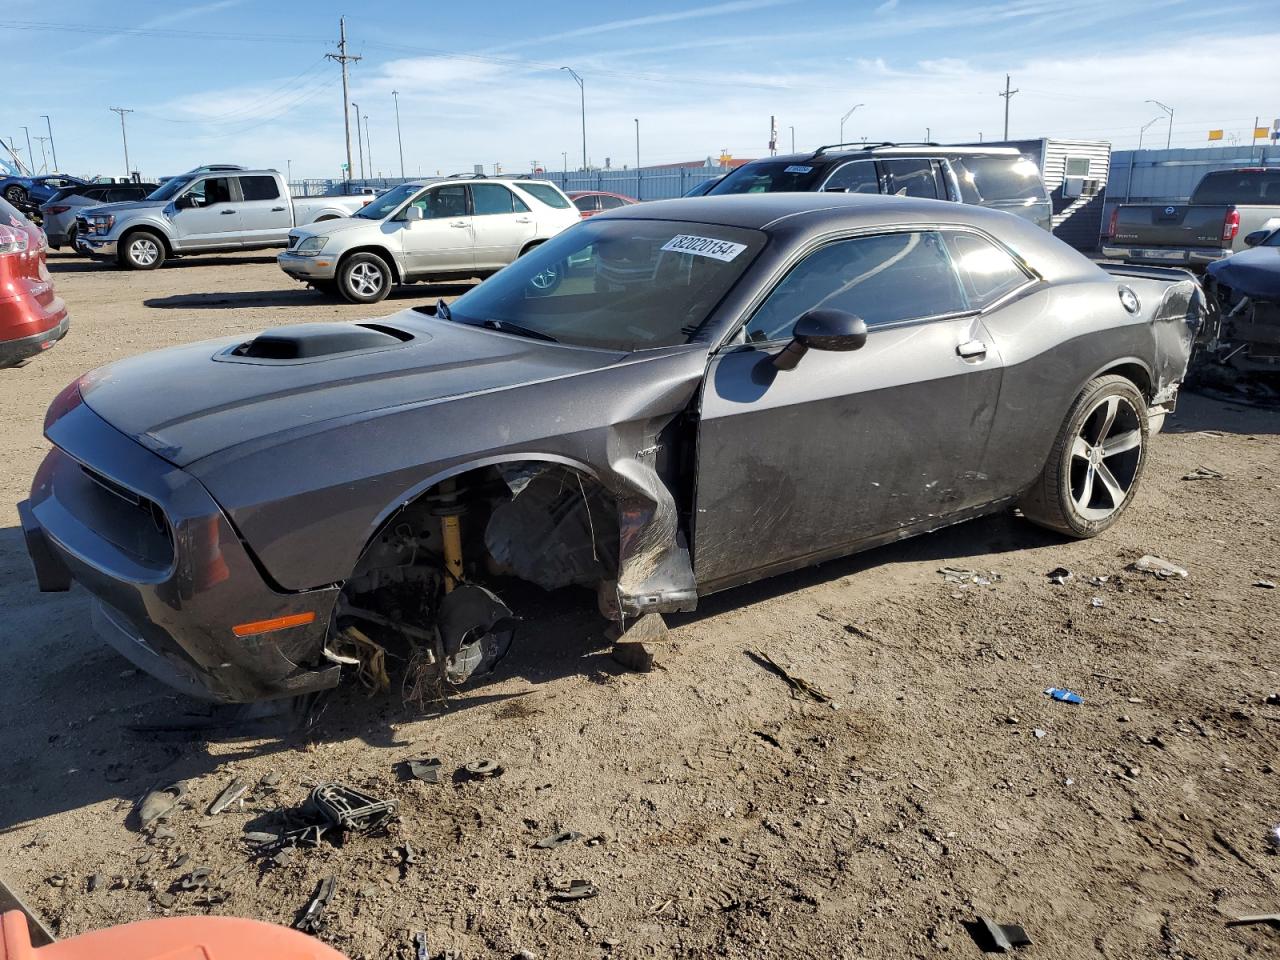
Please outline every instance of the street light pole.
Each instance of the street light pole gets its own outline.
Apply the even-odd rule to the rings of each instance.
[[[54,169],[55,173],[58,169],[58,163],[56,153],[56,146],[53,139],[50,117],[47,115],[42,115],[42,118],[46,120],[47,130],[50,147],[53,157]]]
[[[371,148],[371,138],[369,132],[368,117],[367,112],[364,116],[365,132],[364,142],[366,151],[368,155],[368,171],[371,178],[375,176],[375,169],[372,163]]]
[[[48,167],[47,156],[44,145],[49,139],[48,137],[41,137],[37,136],[36,140],[41,143],[42,157],[42,164],[41,168],[42,172],[47,173],[49,172]]]
[[[400,166],[401,178],[405,180],[405,175],[401,132],[400,117],[398,107],[398,91],[393,90],[392,92],[395,103],[395,114]]]
[[[34,156],[32,148],[30,135],[27,127],[23,126],[22,128],[26,137],[27,148],[28,152],[28,162],[34,174],[35,169]]]
[[[567,66],[560,69],[567,71],[579,86],[580,90],[581,108],[582,140],[582,151],[583,155],[582,168],[585,173],[587,169],[586,127],[585,116],[585,88],[583,79],[573,70]]]
[[[790,132],[790,136],[791,152],[795,154],[795,128],[793,124],[789,128]]]
[[[364,165],[364,155],[363,138],[361,130],[361,114],[360,109],[357,103],[353,101],[351,104],[356,110],[356,129],[358,141],[357,144],[357,152],[359,160],[360,180],[365,180]]]
[[[131,179],[131,173],[127,142],[127,135],[125,123],[125,116],[127,113],[134,112],[132,109],[111,107],[110,110],[119,114],[121,123],[124,151],[126,166],[126,182]]]
[[[843,131],[845,123],[856,110],[865,104],[861,103],[857,103],[841,118],[840,125],[839,142],[844,143],[844,136]]]
[[[1169,121],[1166,149],[1171,148],[1171,141],[1174,112],[1173,108],[1157,100],[1147,100],[1143,102],[1154,104],[1168,115]]]

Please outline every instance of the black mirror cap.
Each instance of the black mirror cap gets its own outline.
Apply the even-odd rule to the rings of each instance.
[[[793,334],[794,338],[807,348],[842,352],[856,350],[864,346],[867,338],[867,327],[863,319],[855,314],[831,308],[818,308],[806,312],[797,321]]]
[[[193,209],[196,205],[195,198],[188,194],[176,198],[174,205],[176,209]]]
[[[1265,230],[1257,230],[1246,235],[1243,240],[1244,244],[1251,247],[1259,245],[1269,236],[1271,231]]]

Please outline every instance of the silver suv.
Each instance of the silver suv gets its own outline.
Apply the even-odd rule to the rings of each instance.
[[[371,303],[384,299],[396,283],[487,276],[506,266],[522,254],[580,220],[579,212],[555,185],[547,181],[496,177],[459,176],[405,183],[378,197],[353,216],[290,231],[288,249],[276,258],[284,272],[324,292],[335,292],[353,303]]]

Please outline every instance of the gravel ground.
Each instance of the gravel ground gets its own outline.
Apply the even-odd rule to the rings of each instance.
[[[213,912],[291,923],[324,876],[338,884],[321,936],[350,957],[412,957],[411,936],[424,930],[432,956],[509,957],[524,949],[544,957],[918,957],[979,955],[963,924],[979,915],[1024,925],[1034,942],[1024,957],[1280,957],[1280,929],[1225,926],[1232,915],[1280,911],[1280,851],[1267,837],[1280,820],[1280,688],[1280,591],[1253,584],[1280,580],[1280,414],[1189,396],[1153,445],[1145,482],[1127,518],[1092,542],[1065,542],[1007,514],[707,599],[697,614],[671,619],[673,641],[653,674],[630,674],[613,662],[586,595],[558,594],[500,671],[428,716],[389,697],[342,688],[307,733],[194,735],[136,728],[180,723],[195,711],[92,639],[85,593],[37,594],[15,514],[45,448],[40,419],[52,396],[78,373],[117,357],[180,342],[296,321],[376,315],[451,291],[415,287],[373,310],[329,302],[284,278],[269,257],[227,256],[180,262],[153,273],[125,273],[56,254],[50,266],[73,314],[70,337],[36,362],[0,373],[3,611],[0,870],[62,936],[148,916]],[[254,855],[241,832],[266,828],[321,780],[340,780],[400,804],[387,830],[297,852],[282,864]],[[158,838],[133,830],[129,808],[150,787],[180,780],[190,791]],[[212,818],[207,805],[234,776],[255,784],[269,773],[281,782]],[[1147,552],[1186,566],[1190,577],[1161,581],[1126,568]],[[764,652],[831,698],[798,697],[751,653]],[[440,784],[400,779],[396,764],[423,755],[443,760]],[[484,755],[498,759],[506,772],[490,781],[454,777],[462,763]],[[590,880],[599,896],[567,903],[552,898],[557,884]],[[213,870],[209,891],[183,891],[180,882],[197,865]],[[584,836],[556,850],[535,849],[534,841],[564,829]],[[975,570],[986,583],[953,584],[937,572],[945,566]],[[1084,705],[1061,704],[1043,694],[1052,685],[1080,692]],[[1200,465],[1222,472],[1223,480],[1181,480]],[[1074,575],[1059,586],[1044,575],[1062,565]]]

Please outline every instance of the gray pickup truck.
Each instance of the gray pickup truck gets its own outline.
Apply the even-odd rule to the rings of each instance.
[[[155,269],[171,257],[189,254],[282,247],[287,244],[289,231],[296,226],[350,216],[374,198],[367,196],[349,196],[291,199],[285,179],[275,170],[201,169],[170,179],[144,200],[87,207],[77,216],[76,249],[94,258],[114,259],[125,269]]]
[[[1104,257],[1131,263],[1200,269],[1248,246],[1246,239],[1254,236],[1254,243],[1280,226],[1280,169],[1259,167],[1216,171],[1206,174],[1195,187],[1188,203],[1150,204],[1122,204],[1114,208],[1100,247]]]

